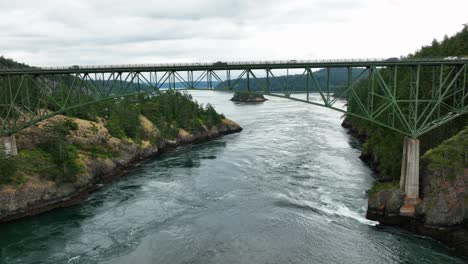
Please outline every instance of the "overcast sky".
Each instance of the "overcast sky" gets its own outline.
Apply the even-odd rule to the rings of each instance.
[[[320,58],[375,58],[399,56],[413,52],[422,45],[429,44],[433,38],[442,39],[445,34],[450,36],[462,29],[462,24],[468,22],[468,0],[462,0],[271,0],[267,1],[253,0],[161,0],[155,1],[131,0],[50,0],[46,1],[0,0],[0,54],[28,64],[40,66],[53,65],[145,63],[233,60],[311,59]]]

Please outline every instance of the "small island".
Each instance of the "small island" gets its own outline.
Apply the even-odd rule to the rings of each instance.
[[[263,102],[267,100],[262,94],[259,94],[247,92],[235,92],[232,98],[231,97],[231,101],[239,102],[243,102],[256,103]]]

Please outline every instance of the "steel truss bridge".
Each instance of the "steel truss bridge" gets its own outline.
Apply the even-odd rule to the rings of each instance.
[[[0,70],[0,136],[9,136],[50,117],[63,113],[75,108],[109,99],[140,94],[151,94],[170,89],[233,91],[243,91],[287,98],[328,108],[372,122],[415,138],[455,118],[468,112],[467,70],[468,59],[435,59],[364,59],[358,60],[282,61],[230,62],[132,65],[49,67]],[[345,82],[338,86],[332,86],[334,69],[346,70]],[[302,89],[292,88],[287,82],[299,81],[303,82]],[[284,74],[284,71],[297,73],[286,79],[274,78]],[[342,107],[343,103],[343,99],[347,99],[346,107]],[[320,69],[322,73],[321,82],[318,75]],[[279,89],[272,90],[274,82]],[[359,71],[357,77],[352,71]]]

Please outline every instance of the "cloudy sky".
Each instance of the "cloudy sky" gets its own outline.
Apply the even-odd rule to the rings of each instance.
[[[462,29],[462,24],[468,22],[468,1],[464,0],[270,0],[162,0],[155,1],[131,0],[29,0],[0,0],[0,55],[33,65],[41,66],[52,65],[182,62],[230,60],[314,59],[319,58],[383,58],[408,54],[422,45],[429,44],[433,38],[442,39],[445,34],[450,36]]]

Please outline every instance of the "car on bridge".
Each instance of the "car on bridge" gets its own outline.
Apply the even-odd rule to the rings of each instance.
[[[70,66],[69,69],[79,69],[81,68],[77,65],[72,65],[74,66]]]
[[[399,58],[395,57],[390,57],[392,58],[388,58],[383,61],[387,62],[394,62],[399,61]]]
[[[213,62],[213,66],[227,66],[228,64],[226,62],[218,61],[214,63]]]

